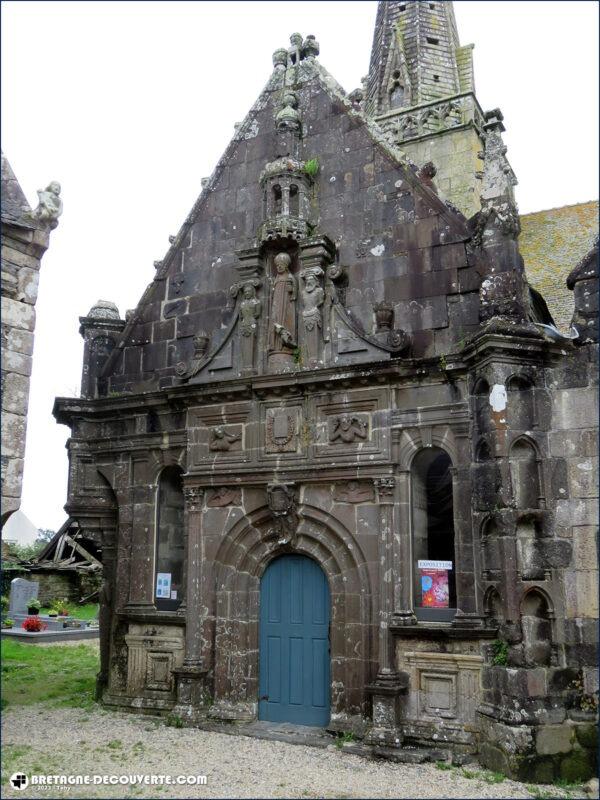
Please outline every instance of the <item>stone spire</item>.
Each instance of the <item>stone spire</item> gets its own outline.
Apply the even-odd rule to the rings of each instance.
[[[366,81],[365,112],[373,117],[410,159],[419,164],[433,162],[437,169],[437,185],[443,198],[451,202],[469,218],[479,210],[480,179],[483,165],[478,153],[484,151],[483,113],[476,100],[473,73],[472,45],[460,46],[452,2],[437,0],[379,0],[369,71]],[[455,141],[449,144],[448,137]]]
[[[395,108],[408,107],[455,95],[463,91],[474,90],[471,53],[472,46],[460,47],[452,2],[409,0],[404,2],[379,0],[367,87],[368,107],[373,114],[380,114]]]

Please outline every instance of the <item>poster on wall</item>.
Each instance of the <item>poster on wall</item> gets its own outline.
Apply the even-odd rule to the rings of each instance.
[[[422,600],[422,606],[430,608],[449,608],[449,572],[452,568],[452,561],[428,560],[418,560],[418,568],[420,573]]]
[[[157,573],[156,586],[156,597],[169,599],[171,592],[171,573]]]

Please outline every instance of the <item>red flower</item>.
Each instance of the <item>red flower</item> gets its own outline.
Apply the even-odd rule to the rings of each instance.
[[[43,622],[39,617],[35,616],[28,616],[23,622],[21,627],[25,630],[29,632],[38,632],[43,631],[47,629],[47,623]]]

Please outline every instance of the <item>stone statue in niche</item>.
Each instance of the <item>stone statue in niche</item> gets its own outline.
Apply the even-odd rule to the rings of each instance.
[[[211,508],[224,507],[231,505],[241,505],[241,491],[239,488],[231,487],[222,487],[213,490],[208,497],[206,505]]]
[[[275,522],[275,527],[269,531],[269,535],[277,538],[278,545],[290,545],[294,548],[296,541],[298,518],[296,512],[296,498],[294,487],[288,484],[269,484],[267,488],[267,495],[268,505]]]
[[[297,412],[284,409],[268,409],[266,420],[266,452],[296,452],[297,448]]]
[[[222,452],[229,451],[234,443],[241,439],[241,434],[228,432],[224,426],[217,426],[210,429],[210,436],[209,449],[214,452]]]
[[[291,258],[289,254],[281,252],[274,257],[274,265],[276,273],[272,283],[269,334],[269,352],[280,353],[288,353],[295,345],[297,288],[296,279],[290,272]]]
[[[367,436],[368,427],[366,422],[355,416],[344,414],[334,419],[329,439],[330,443],[352,443],[358,440],[365,440]]]
[[[319,353],[319,341],[323,325],[321,308],[325,300],[325,294],[320,282],[324,273],[320,267],[314,267],[301,271],[300,276],[304,283],[304,287],[301,293],[303,307],[302,311],[303,329],[303,343],[305,347],[307,359],[310,366],[315,366],[318,361]]]
[[[334,501],[339,502],[354,503],[373,502],[375,498],[375,493],[373,485],[368,483],[363,483],[351,480],[344,484],[339,484],[335,487],[334,496]]]
[[[58,217],[62,214],[63,208],[63,204],[60,196],[61,188],[60,183],[53,181],[43,190],[37,190],[39,201],[37,208],[31,214],[32,218],[46,224],[52,229],[58,225]]]
[[[242,336],[249,337],[256,333],[257,323],[262,311],[262,304],[256,295],[256,285],[252,282],[248,282],[243,285],[242,294],[243,292],[243,299],[240,305],[240,331]]]

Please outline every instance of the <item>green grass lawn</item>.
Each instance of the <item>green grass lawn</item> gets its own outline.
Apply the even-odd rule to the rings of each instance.
[[[94,703],[95,677],[99,669],[99,655],[97,642],[84,643],[74,646],[37,646],[4,639],[1,643],[2,679],[2,704],[3,708],[36,703],[47,703],[54,707],[75,707],[88,708]]]
[[[81,605],[71,602],[66,603],[69,610],[69,615],[81,620],[93,620],[97,618],[98,611],[99,607],[98,604],[92,603],[88,603]],[[43,607],[39,612],[43,615],[47,615],[50,609],[49,607]]]

